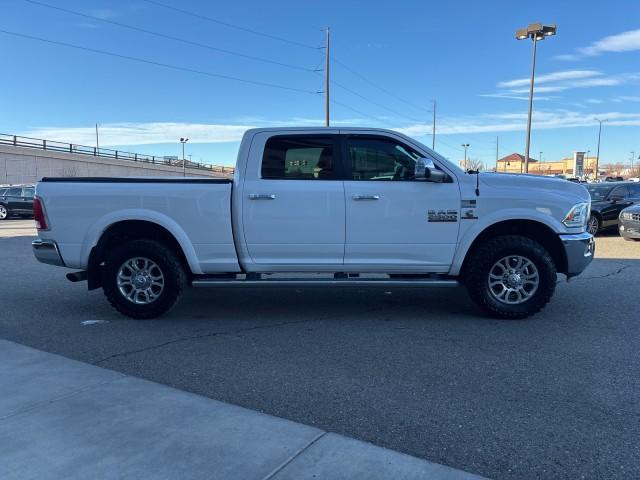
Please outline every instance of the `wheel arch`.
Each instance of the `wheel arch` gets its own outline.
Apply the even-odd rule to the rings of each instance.
[[[109,250],[132,240],[145,239],[157,241],[167,246],[176,252],[185,272],[193,272],[194,268],[185,249],[174,233],[164,226],[150,220],[141,220],[127,219],[117,221],[109,225],[104,229],[91,249],[87,259],[88,288],[92,290],[100,287],[102,283],[101,274],[101,267]]]
[[[463,260],[459,268],[459,273],[464,274],[465,267],[469,259],[483,242],[493,237],[504,235],[520,235],[531,239],[541,244],[549,253],[553,259],[558,272],[563,273],[567,273],[567,259],[565,250],[557,233],[547,225],[539,221],[533,220],[515,219],[513,220],[506,220],[497,222],[488,226],[477,235],[466,252]]]

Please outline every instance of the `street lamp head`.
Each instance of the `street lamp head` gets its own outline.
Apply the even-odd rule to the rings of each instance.
[[[181,143],[186,143],[189,139],[187,138],[181,137],[180,140]]]
[[[555,35],[557,31],[557,28],[555,24],[545,25],[540,24],[542,23],[533,23],[524,28],[516,30],[515,38],[518,40],[523,40],[529,38],[534,39],[537,41],[542,40],[546,37]]]

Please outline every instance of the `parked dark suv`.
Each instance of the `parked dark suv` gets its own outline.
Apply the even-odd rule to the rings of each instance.
[[[628,182],[604,182],[606,183],[592,184],[585,185],[591,196],[591,214],[588,224],[588,232],[594,235],[604,229],[617,227],[619,222],[619,216],[621,211],[632,204],[640,202],[640,183]]]
[[[11,186],[9,187],[0,187],[0,220],[4,220],[10,216],[18,216],[33,217],[33,208],[34,186]]]

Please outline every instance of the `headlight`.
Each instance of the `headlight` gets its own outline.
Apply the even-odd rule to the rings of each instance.
[[[562,222],[566,227],[585,227],[587,223],[589,217],[590,211],[590,202],[583,202],[585,203],[580,203],[573,206],[566,215]]]
[[[632,213],[628,212],[624,212],[622,213],[621,213],[620,217],[625,220],[632,220],[633,216],[632,217]]]

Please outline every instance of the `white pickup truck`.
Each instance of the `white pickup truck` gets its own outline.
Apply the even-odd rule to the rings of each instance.
[[[590,197],[584,187],[564,180],[526,175],[466,172],[418,142],[392,130],[328,128],[264,128],[247,131],[240,145],[234,179],[148,178],[45,178],[37,185],[34,206],[39,238],[32,243],[35,256],[42,262],[81,270],[66,275],[71,281],[88,280],[88,289],[102,288],[108,300],[119,312],[134,318],[153,318],[166,312],[176,303],[185,287],[295,287],[306,286],[416,288],[465,285],[472,299],[489,315],[505,319],[523,318],[538,312],[553,296],[558,271],[570,278],[582,272],[593,259],[594,241],[585,229],[590,209]]]

